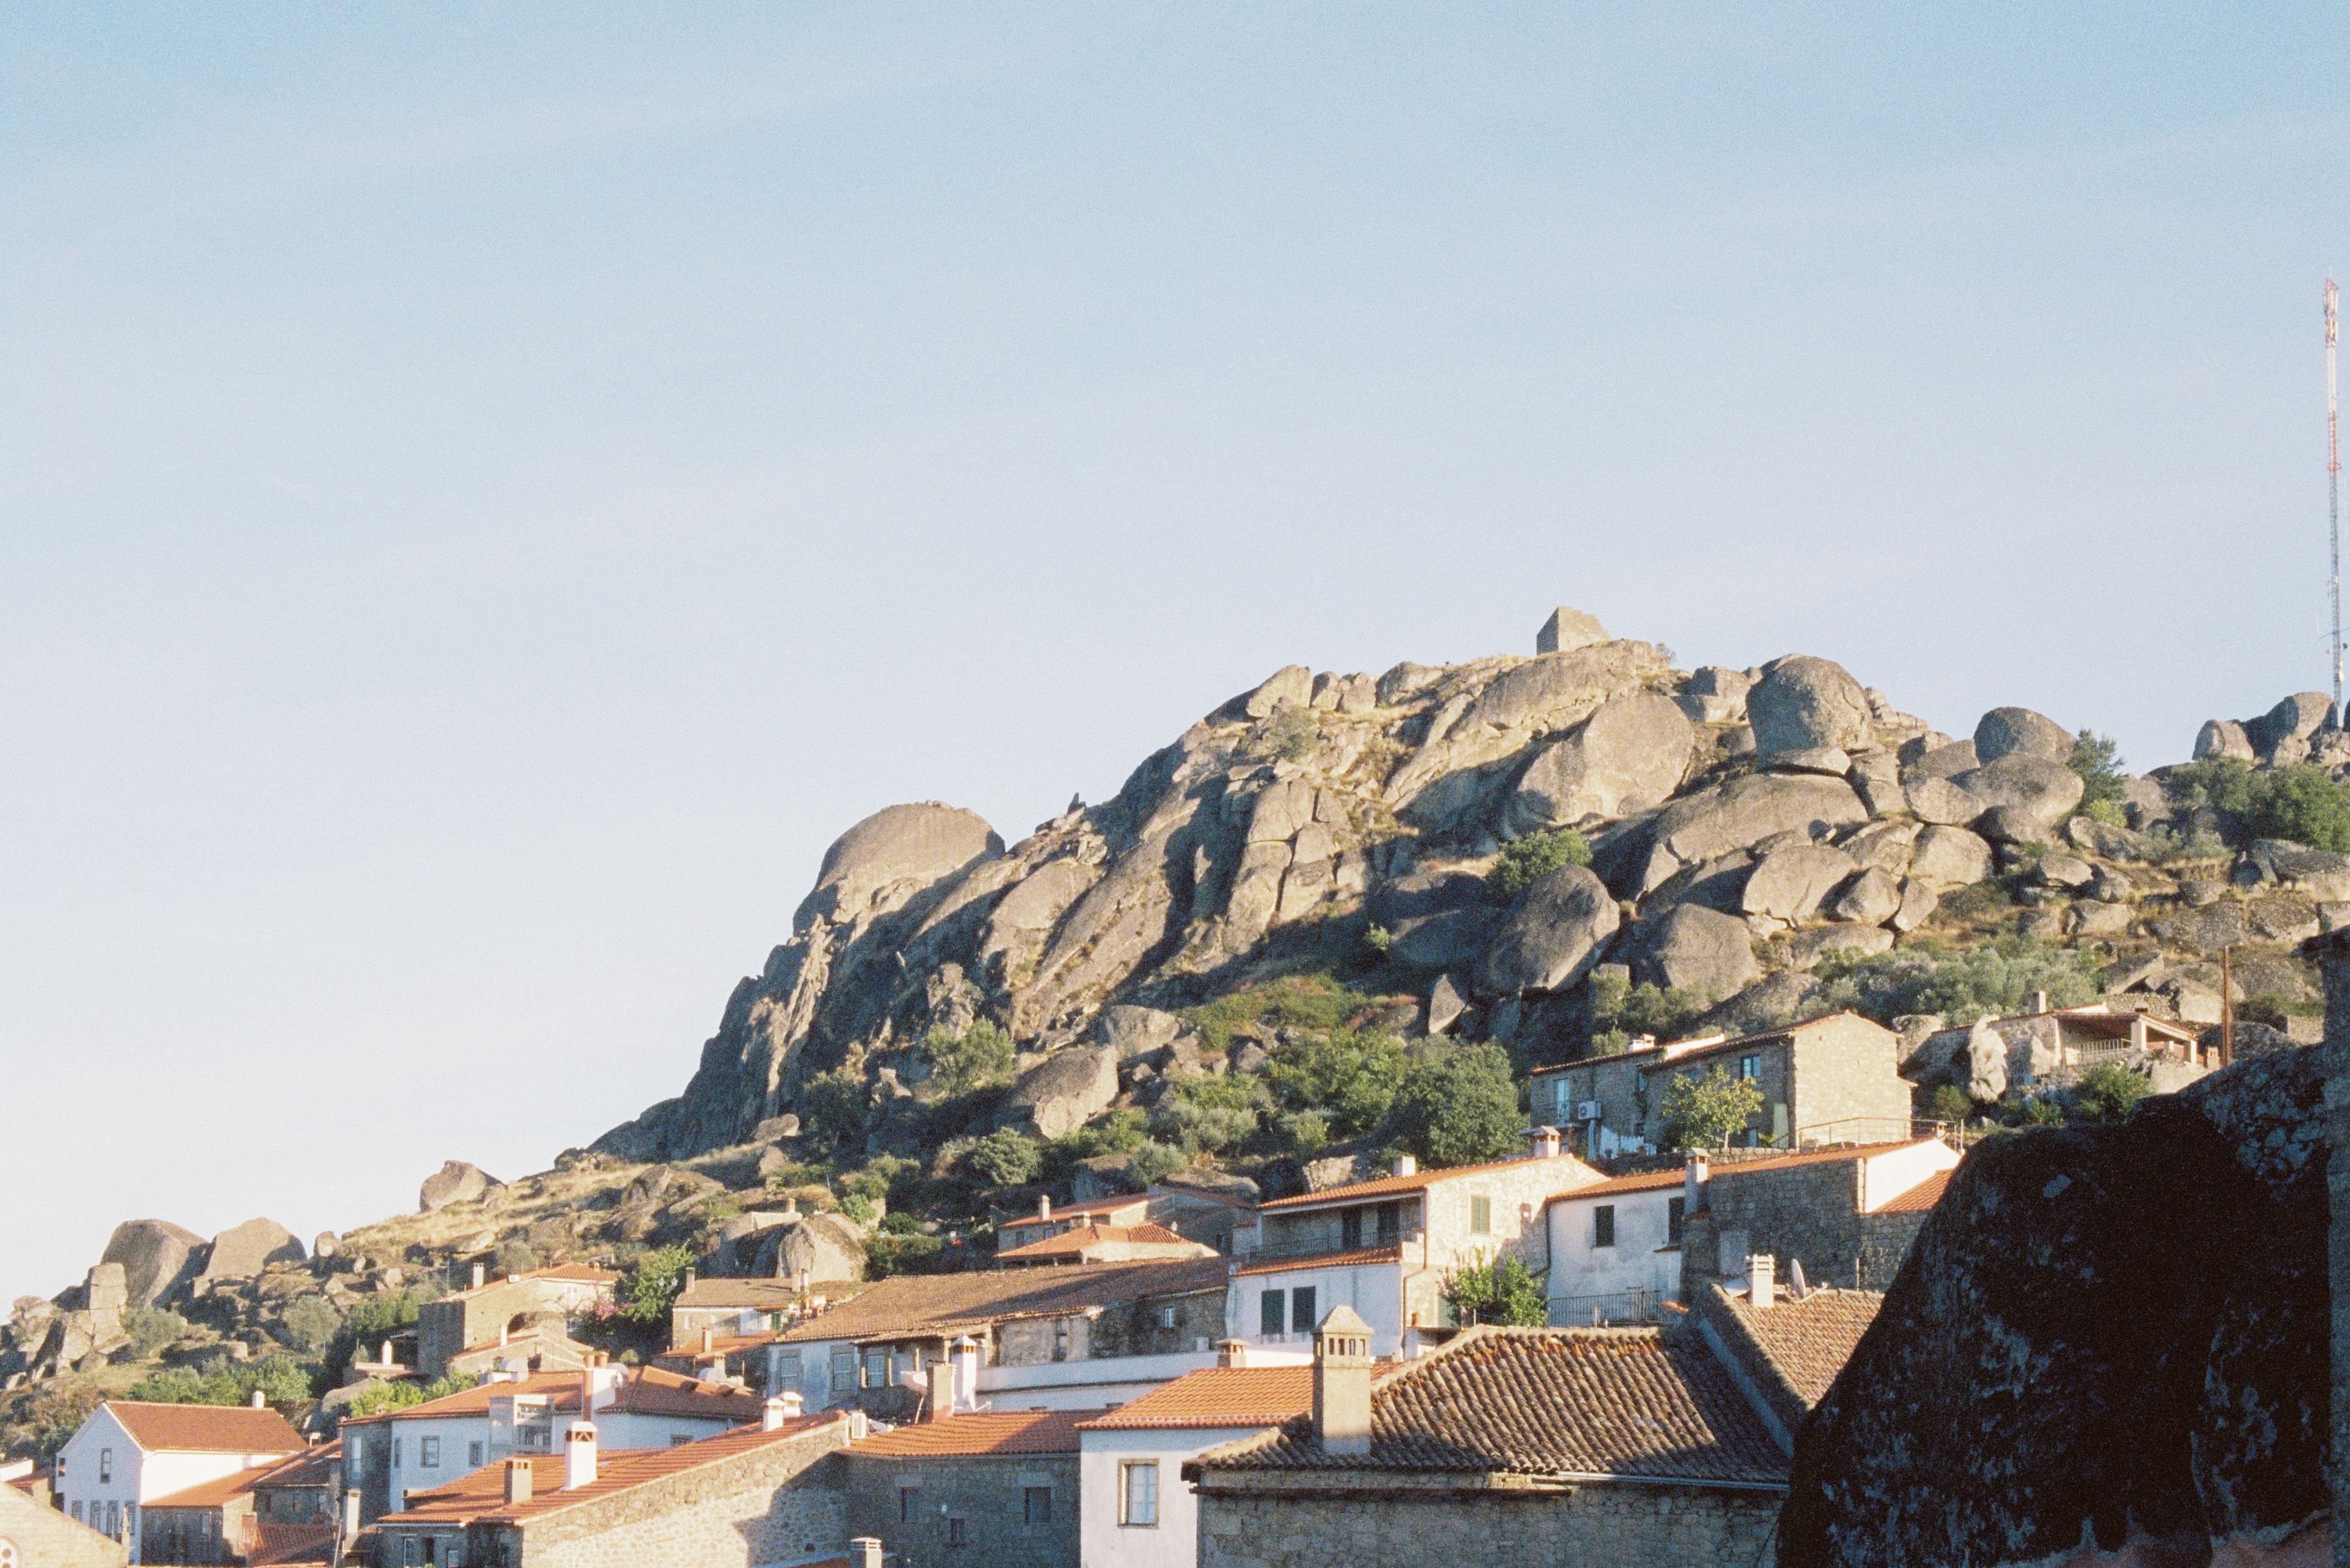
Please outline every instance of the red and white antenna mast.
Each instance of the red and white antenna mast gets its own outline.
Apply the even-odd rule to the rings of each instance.
[[[2330,589],[2333,701],[2338,714],[2343,700],[2344,648],[2342,622],[2341,543],[2339,518],[2339,472],[2337,379],[2338,288],[2329,276],[2324,291],[2325,362],[2327,409],[2329,533],[2332,571]]]

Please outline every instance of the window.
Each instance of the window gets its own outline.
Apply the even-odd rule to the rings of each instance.
[[[899,1521],[903,1523],[914,1521],[920,1512],[920,1492],[919,1486],[901,1486],[899,1490]]]
[[[800,1351],[793,1350],[780,1353],[776,1357],[775,1377],[777,1387],[798,1386],[803,1381],[803,1369]]]
[[[1343,1250],[1359,1249],[1363,1243],[1363,1212],[1359,1210],[1348,1210],[1342,1212],[1340,1219],[1340,1244]]]
[[[438,1538],[427,1536],[422,1542],[422,1560],[424,1564],[431,1565],[436,1563]]]
[[[107,1521],[104,1532],[120,1541],[121,1534],[121,1515],[119,1502],[109,1501],[107,1506]]]
[[[1260,1297],[1260,1334],[1265,1337],[1279,1337],[1285,1333],[1285,1293],[1278,1289],[1263,1291]]]
[[[1158,1523],[1158,1460],[1122,1462],[1119,1470],[1119,1524],[1130,1527],[1155,1527]]]
[[[124,1526],[126,1539],[136,1540],[138,1532],[137,1519],[138,1505],[134,1502],[124,1505]],[[210,1515],[201,1515],[198,1517],[209,1520]]]
[[[483,1442],[473,1441],[468,1445],[468,1469],[479,1469],[484,1462],[484,1446]]]
[[[1685,1198],[1674,1197],[1668,1201],[1668,1244],[1679,1245],[1683,1236],[1686,1201]]]
[[[1613,1248],[1616,1243],[1616,1213],[1614,1205],[1598,1205],[1594,1208],[1593,1247],[1597,1248]]]
[[[5,1538],[0,1538],[0,1568],[19,1568],[19,1561],[16,1550],[13,1542]]]
[[[856,1354],[852,1348],[844,1346],[837,1349],[832,1353],[830,1373],[830,1391],[836,1395],[854,1390],[858,1384]]]
[[[1053,1522],[1053,1490],[1049,1487],[1028,1487],[1024,1489],[1024,1522],[1029,1525],[1045,1525]]]
[[[99,1463],[99,1479],[101,1483],[111,1482],[113,1470],[111,1448],[101,1448]]]
[[[419,1448],[419,1466],[422,1469],[437,1469],[440,1463],[441,1438],[436,1436],[424,1436],[420,1438]]]
[[[442,1559],[443,1568],[462,1568],[463,1561],[463,1542],[462,1537],[452,1537],[444,1543]]]
[[[1471,1230],[1473,1234],[1484,1235],[1492,1233],[1492,1203],[1489,1196],[1478,1195],[1471,1198]]]
[[[1293,1332],[1303,1334],[1311,1332],[1317,1321],[1316,1303],[1316,1293],[1314,1287],[1299,1287],[1292,1291],[1290,1317]]]
[[[668,1446],[673,1448],[688,1444],[695,1440],[694,1434],[673,1432],[668,1435]]]
[[[962,1516],[951,1516],[948,1521],[948,1545],[952,1546],[967,1545],[969,1542],[966,1521]]]
[[[401,1563],[405,1565],[413,1565],[419,1563],[419,1546],[415,1538],[404,1538],[401,1543]]]
[[[864,1386],[870,1388],[886,1387],[889,1381],[889,1353],[887,1348],[868,1348],[864,1359]]]
[[[1377,1241],[1380,1246],[1398,1244],[1400,1238],[1400,1203],[1388,1201],[1377,1207]]]
[[[1741,1056],[1739,1066],[1739,1078],[1749,1081],[1758,1079],[1760,1075],[1760,1056],[1754,1053]]]
[[[393,1469],[398,1469],[402,1468],[402,1452],[404,1439],[396,1436],[392,1440],[391,1463]]]
[[[74,1501],[71,1506],[71,1515],[77,1522],[81,1522],[83,1519],[83,1504],[79,1501]]]

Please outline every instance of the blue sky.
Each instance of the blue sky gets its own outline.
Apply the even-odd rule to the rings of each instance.
[[[1350,670],[1526,649],[1549,604],[1573,602],[1696,663],[1822,653],[1954,732],[2003,701],[2115,733],[2138,766],[2182,759],[2198,725],[2324,682],[2319,283],[2344,257],[2346,47],[2322,9],[1734,7],[1566,16],[1557,7],[31,7],[0,27],[0,1054],[18,1198],[0,1213],[0,1300],[68,1283],[121,1218],[157,1213],[206,1232],[265,1211],[306,1234],[394,1212],[444,1158],[517,1174],[680,1087],[735,977],[760,967],[834,835],[892,800],[952,799],[1016,836],[1280,664]]]

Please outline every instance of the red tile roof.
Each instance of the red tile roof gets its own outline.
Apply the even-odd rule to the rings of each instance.
[[[783,1332],[777,1343],[870,1342],[948,1336],[983,1329],[993,1322],[1072,1314],[1149,1297],[1197,1293],[1223,1288],[1228,1265],[1222,1257],[1082,1264],[1048,1269],[1018,1269],[955,1274],[895,1276],[873,1283],[854,1297]]]
[[[1521,1158],[1459,1167],[1419,1170],[1407,1176],[1391,1176],[1274,1200],[1260,1206],[1262,1211],[1293,1210],[1334,1203],[1358,1201],[1422,1189],[1435,1183],[1504,1168],[1521,1168],[1539,1162]],[[1572,1186],[1572,1174],[1582,1171],[1595,1177],[1599,1174],[1573,1156],[1560,1155],[1541,1162],[1555,1165]]]
[[[1811,1030],[1836,1019],[1861,1016],[1847,1011],[1814,1016],[1776,1028],[1725,1039],[1700,1036],[1703,1044],[1693,1045],[1682,1041],[1663,1042],[1615,1054],[1607,1057],[1591,1057],[1531,1069],[1530,1077],[1538,1077],[1591,1066],[1601,1062],[1619,1062],[1626,1059],[1671,1053],[1669,1059],[1675,1062],[1789,1036]]]
[[[180,1451],[291,1455],[307,1448],[305,1440],[275,1409],[232,1407],[148,1403],[116,1399],[104,1404],[144,1452]]]
[[[1418,1361],[1406,1363],[1374,1387],[1371,1451],[1360,1457],[1326,1453],[1312,1433],[1310,1415],[1294,1418],[1274,1432],[1212,1449],[1195,1462],[1202,1473],[1358,1469],[1672,1480],[1783,1487],[1787,1461],[1726,1370],[1702,1345],[1654,1329],[1568,1330],[1475,1327]]]
[[[1800,1299],[1779,1294],[1768,1310],[1755,1311],[1742,1292],[1731,1292],[1716,1284],[1719,1303],[1748,1342],[1752,1372],[1778,1378],[1805,1409],[1816,1405],[1825,1394],[1877,1315],[1883,1299],[1881,1293],[1826,1287],[1812,1290]]]
[[[848,1452],[854,1456],[882,1458],[1077,1453],[1076,1423],[1107,1413],[1093,1409],[1005,1412],[983,1411],[953,1416],[940,1420],[914,1423],[874,1434],[849,1446]]]
[[[1149,1199],[1146,1195],[1131,1194],[1071,1203],[1066,1206],[1055,1206],[1050,1215],[1041,1217],[1033,1213],[1002,1221],[997,1230],[1003,1231],[1055,1223],[1092,1215],[1110,1213],[1130,1207],[1147,1206]]]
[[[630,1370],[599,1410],[702,1418],[737,1423],[760,1419],[764,1401],[746,1390],[712,1385],[653,1366]],[[349,1420],[346,1424],[440,1417],[487,1413],[493,1399],[518,1395],[546,1398],[551,1411],[577,1411],[583,1375],[579,1370],[536,1373],[521,1379],[488,1383],[419,1405]]]
[[[1213,1367],[1191,1372],[1108,1413],[1080,1423],[1080,1430],[1095,1430],[1274,1426],[1311,1410],[1313,1369],[1309,1365],[1253,1367]]]
[[[146,1506],[152,1508],[217,1507],[240,1495],[266,1487],[327,1486],[341,1456],[340,1440],[307,1448],[290,1458],[255,1466],[158,1499]]]
[[[1870,1158],[1936,1141],[1929,1138],[1815,1149],[1715,1164],[1709,1168],[1709,1181],[1811,1165]],[[1641,1174],[1615,1179],[1554,1196],[1549,1202],[1575,1201],[1682,1186],[1685,1181],[1685,1168]]]
[[[157,1499],[143,1506],[150,1510],[184,1508],[215,1508],[249,1492],[256,1482],[278,1467],[271,1464],[249,1468],[228,1476],[217,1478]]]
[[[1388,1245],[1251,1262],[1234,1267],[1231,1272],[1234,1277],[1331,1267],[1338,1267],[1399,1262],[1403,1254],[1400,1243]]]
[[[1877,1208],[1877,1213],[1924,1212],[1931,1210],[1940,1200],[1954,1172],[1950,1169],[1936,1172],[1911,1189]]]
[[[996,1251],[997,1260],[1023,1261],[1055,1256],[1076,1256],[1091,1247],[1118,1244],[1193,1246],[1178,1233],[1156,1224],[1120,1226],[1089,1223],[1031,1242]]]
[[[406,1509],[382,1516],[378,1525],[487,1522],[519,1523],[707,1465],[720,1462],[837,1424],[846,1432],[847,1417],[845,1412],[829,1412],[786,1421],[774,1432],[754,1425],[698,1441],[658,1449],[608,1450],[599,1455],[598,1480],[583,1488],[564,1488],[567,1455],[530,1455],[533,1498],[509,1506],[504,1501],[504,1460],[494,1461],[445,1487],[408,1494]]]
[[[526,1272],[515,1277],[577,1282],[605,1284],[617,1283],[619,1276],[617,1272],[584,1263],[566,1263]]]

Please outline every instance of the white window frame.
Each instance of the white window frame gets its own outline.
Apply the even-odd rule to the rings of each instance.
[[[436,1435],[421,1435],[419,1442],[419,1453],[418,1463],[420,1469],[438,1469],[440,1462],[441,1438]]]
[[[1118,1472],[1118,1522],[1121,1528],[1157,1529],[1160,1521],[1159,1476],[1159,1460],[1152,1459],[1120,1461]],[[1148,1474],[1147,1518],[1138,1517],[1133,1482],[1137,1474]]]

